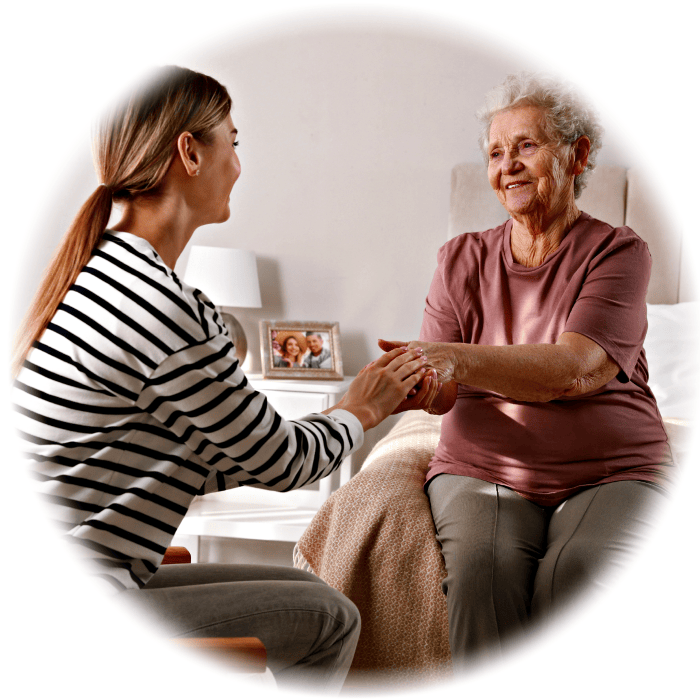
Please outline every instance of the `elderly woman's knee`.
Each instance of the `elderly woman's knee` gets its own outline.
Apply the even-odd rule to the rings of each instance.
[[[507,598],[528,600],[532,585],[531,574],[523,564],[522,559],[515,549],[500,550],[496,554],[492,541],[471,541],[458,551],[445,559],[448,574],[441,587],[446,595],[449,589],[454,595],[467,599],[498,596]]]
[[[599,549],[584,541],[571,541],[561,549],[556,557],[545,558],[540,565],[535,582],[535,588],[533,602],[533,612],[546,612],[563,607],[573,601],[586,591],[592,589],[595,583],[602,575],[605,567],[601,562]]]

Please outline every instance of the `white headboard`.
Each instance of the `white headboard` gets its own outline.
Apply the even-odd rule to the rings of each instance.
[[[589,183],[578,201],[579,208],[592,216],[615,226],[627,225],[647,242],[653,259],[652,275],[646,301],[653,304],[673,304],[697,299],[691,280],[690,268],[682,258],[682,238],[680,232],[673,230],[658,203],[649,195],[642,176],[636,171],[614,166],[598,166],[590,176]],[[489,185],[484,163],[462,163],[455,166],[452,171],[448,238],[470,231],[487,230],[506,220],[507,214]]]

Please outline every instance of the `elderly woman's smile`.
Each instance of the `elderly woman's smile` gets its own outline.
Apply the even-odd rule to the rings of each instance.
[[[489,136],[488,173],[490,183],[505,209],[517,220],[519,216],[536,215],[538,219],[559,216],[569,208],[574,208],[573,184],[575,175],[572,158],[566,158],[572,152],[569,146],[560,144],[548,134],[545,111],[533,105],[523,104],[502,112],[494,117]]]

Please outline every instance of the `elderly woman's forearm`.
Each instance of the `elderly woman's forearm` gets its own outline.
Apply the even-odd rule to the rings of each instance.
[[[454,360],[454,380],[461,384],[473,386],[500,394],[515,400],[533,402],[546,402],[565,396],[577,395],[596,387],[586,380],[592,370],[578,354],[566,346],[550,344],[495,346],[486,346],[466,344],[453,344],[452,349]]]

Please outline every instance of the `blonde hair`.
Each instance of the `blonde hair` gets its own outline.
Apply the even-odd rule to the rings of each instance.
[[[45,330],[66,294],[90,259],[108,224],[114,202],[156,194],[176,152],[176,139],[183,132],[190,132],[196,138],[206,143],[211,142],[211,133],[231,111],[231,100],[227,90],[213,78],[181,67],[167,66],[158,70],[107,113],[100,123],[94,149],[95,167],[101,183],[85,202],[54,253],[17,335],[13,360],[13,374],[17,374],[29,351]]]

